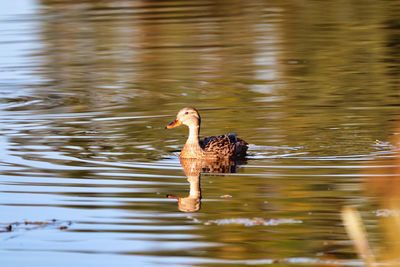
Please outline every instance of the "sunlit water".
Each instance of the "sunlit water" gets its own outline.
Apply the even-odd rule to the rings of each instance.
[[[388,256],[394,241],[385,239],[391,233],[385,222],[399,206],[396,189],[400,189],[399,131],[400,6],[398,1],[277,2],[263,1],[224,2],[196,1],[6,1],[0,12],[0,266],[77,266],[238,265],[325,266],[362,265],[341,221],[340,211],[345,206],[353,206],[360,210],[374,254]],[[187,128],[165,130],[164,126],[174,119],[177,111],[184,106],[194,106],[201,111],[203,136],[234,132],[251,144],[246,161],[228,168],[231,172],[215,172],[216,167],[180,162],[177,156],[185,141]]]

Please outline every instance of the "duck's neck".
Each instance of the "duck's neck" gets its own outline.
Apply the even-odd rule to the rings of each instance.
[[[198,125],[192,125],[190,126],[189,127],[189,136],[186,143],[187,144],[195,145],[195,144],[199,145],[199,138],[200,126]]]
[[[193,125],[189,126],[189,136],[183,149],[181,153],[181,157],[186,158],[198,158],[203,156],[204,152],[199,143],[199,138],[200,126],[198,125]]]

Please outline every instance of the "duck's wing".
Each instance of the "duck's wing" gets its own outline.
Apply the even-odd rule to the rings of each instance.
[[[232,143],[236,143],[238,138],[237,137],[235,133],[229,133],[229,134],[214,136],[207,137],[199,140],[199,145],[200,143],[201,148],[206,149],[211,148],[209,147],[214,146],[217,144],[221,145],[221,146],[226,143],[228,144]]]
[[[237,137],[236,133],[230,133],[228,134],[215,136],[207,137],[198,141],[205,152],[210,152],[218,155],[221,157],[245,157],[248,145],[245,141]]]

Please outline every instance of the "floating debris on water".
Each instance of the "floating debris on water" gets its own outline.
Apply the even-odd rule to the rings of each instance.
[[[248,219],[250,218],[232,218],[230,219],[210,220],[204,223],[206,225],[216,224],[217,225],[234,225],[255,226],[260,226],[258,225],[267,226],[274,226],[282,224],[298,224],[303,222],[301,220],[287,219],[272,219],[254,218]]]
[[[232,198],[232,195],[231,195],[225,194],[227,195],[221,195],[220,198]]]
[[[26,221],[20,222],[4,223],[0,223],[0,233],[8,232],[12,232],[21,230],[28,231],[48,227],[57,228],[61,230],[69,229],[67,228],[73,223],[70,221],[64,221],[53,219],[52,220],[46,221]]]

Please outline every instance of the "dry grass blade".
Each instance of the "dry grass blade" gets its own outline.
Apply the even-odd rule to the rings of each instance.
[[[367,266],[375,266],[375,259],[373,254],[370,249],[366,235],[366,232],[359,213],[355,208],[348,207],[344,207],[342,211],[342,218],[347,232],[350,237],[353,241],[358,254],[360,258],[364,260]]]

